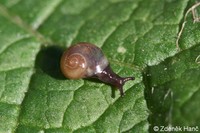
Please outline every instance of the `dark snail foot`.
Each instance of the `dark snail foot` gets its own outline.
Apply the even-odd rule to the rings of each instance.
[[[125,96],[124,95],[123,87],[126,82],[130,80],[134,80],[136,78],[132,77],[124,77],[126,78],[121,77],[112,71],[112,70],[109,65],[102,71],[102,72],[95,75],[95,77],[102,81],[110,84],[117,87],[119,89],[120,93],[121,96]]]

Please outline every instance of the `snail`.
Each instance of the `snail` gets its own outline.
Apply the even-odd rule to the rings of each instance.
[[[93,44],[88,43],[84,42],[81,42],[68,48],[63,54],[60,61],[61,71],[66,78],[72,79],[91,78],[96,78],[104,82],[112,85],[118,88],[120,92],[121,97],[122,96],[124,95],[123,86],[126,82],[130,80],[134,80],[134,77],[121,77],[115,73],[113,72],[107,59],[104,55],[101,49]]]

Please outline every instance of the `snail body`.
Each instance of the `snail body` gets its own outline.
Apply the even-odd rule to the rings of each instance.
[[[121,96],[125,95],[124,94],[123,90],[123,86],[126,81],[132,80],[135,78],[133,77],[129,77],[123,78],[113,72],[106,57],[104,55],[101,49],[94,45],[89,43],[83,43],[83,42],[72,46],[67,49],[63,54],[61,58],[60,67],[61,65],[61,70],[64,76],[70,79],[92,78],[97,78],[102,81],[113,85],[117,87],[120,91]]]

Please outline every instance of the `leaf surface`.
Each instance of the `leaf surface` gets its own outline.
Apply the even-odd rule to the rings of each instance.
[[[199,104],[199,89],[200,67],[199,63],[200,47],[200,39],[199,23],[194,23],[191,12],[187,18],[187,22],[179,39],[179,47],[182,49],[179,51],[176,45],[176,40],[186,11],[194,4],[194,0],[184,0],[180,1],[172,0],[136,0],[86,0],[82,1],[76,0],[14,0],[10,1],[6,0],[1,0],[0,5],[0,114],[0,132],[5,133],[13,132],[20,133],[36,133],[40,132],[55,133],[72,132],[76,133],[89,132],[111,132],[115,133],[120,132],[153,132],[153,126],[165,126],[169,125],[176,126],[199,126],[200,112],[198,108]],[[64,78],[60,71],[59,63],[63,50],[78,42],[90,42],[101,48],[108,59],[114,71],[121,76],[135,76],[135,80],[127,82],[124,88],[126,95],[121,98],[118,91],[113,92],[112,87],[96,80],[69,80]]]

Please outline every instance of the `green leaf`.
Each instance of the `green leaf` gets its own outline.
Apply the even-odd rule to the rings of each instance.
[[[12,132],[21,133],[35,133],[39,132],[56,133],[66,133],[70,132],[79,133],[87,132],[110,133],[125,132],[129,133],[134,132],[153,132],[153,126],[199,126],[200,112],[199,108],[200,68],[199,58],[200,52],[200,23],[193,23],[192,13],[190,12],[186,19],[187,21],[178,42],[181,50],[176,46],[177,36],[184,21],[184,15],[191,6],[195,4],[195,0],[183,0],[181,1],[173,0],[85,0],[14,0],[10,1],[6,0],[1,0],[0,3],[0,118],[0,133],[8,133]],[[108,59],[113,70],[121,76],[135,76],[135,80],[127,82],[124,87],[126,95],[120,98],[119,91],[113,91],[111,86],[98,81],[89,79],[71,80],[64,78],[60,71],[59,63],[63,50],[78,42],[90,42],[101,48]],[[200,7],[197,7],[196,12],[198,15]]]

